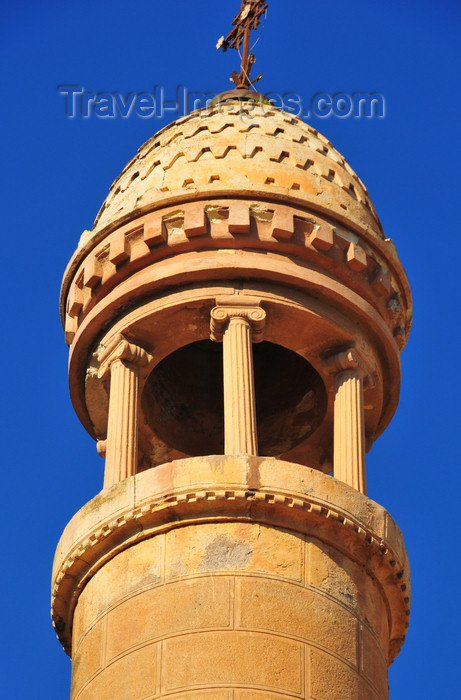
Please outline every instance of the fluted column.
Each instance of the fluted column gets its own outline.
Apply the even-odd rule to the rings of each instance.
[[[223,342],[224,423],[225,427],[225,454],[240,454],[257,455],[258,451],[252,343],[262,341],[266,314],[262,307],[243,305],[237,306],[216,306],[211,313],[211,339],[217,342]]]
[[[244,454],[257,455],[258,450],[252,350],[252,330],[248,321],[241,317],[232,317],[224,334],[223,341],[224,406],[225,426],[225,454]]]
[[[98,375],[101,379],[109,380],[110,384],[104,486],[106,488],[136,473],[137,466],[138,421],[139,405],[139,379],[140,369],[149,365],[152,361],[152,356],[142,348],[130,343],[124,338],[119,335],[106,349],[100,357],[101,364]]]
[[[334,440],[333,473],[334,477],[351,486],[362,493],[366,494],[365,443],[363,388],[364,370],[355,351],[346,351],[328,359],[324,364],[335,376],[334,427]]]

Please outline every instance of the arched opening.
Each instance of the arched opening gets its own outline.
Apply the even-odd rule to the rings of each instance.
[[[146,383],[142,399],[143,418],[160,439],[170,447],[191,456],[222,454],[224,450],[223,386],[222,345],[208,340],[202,340],[182,347],[161,361],[152,372]],[[309,362],[296,353],[279,345],[265,341],[253,345],[253,350],[259,454],[266,456],[282,455],[309,437],[319,426],[326,412],[327,396],[322,379]]]

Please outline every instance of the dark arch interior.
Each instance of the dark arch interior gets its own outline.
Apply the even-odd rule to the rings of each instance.
[[[161,361],[148,378],[143,395],[143,417],[160,439],[170,447],[192,456],[224,453],[224,443],[222,345],[208,340],[203,340],[182,347]],[[279,345],[268,342],[253,344],[254,369],[259,449],[259,455],[272,456],[283,454],[300,443],[315,431],[325,415],[327,402],[325,387],[318,372],[300,355]]]

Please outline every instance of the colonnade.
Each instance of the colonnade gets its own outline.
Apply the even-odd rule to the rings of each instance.
[[[258,455],[258,445],[252,344],[264,340],[266,313],[259,304],[242,297],[236,302],[235,296],[230,299],[218,300],[210,315],[210,339],[223,344],[224,428],[224,450],[226,455]],[[137,472],[138,423],[140,408],[140,376],[150,372],[154,359],[150,353],[118,335],[100,356],[99,378],[106,382],[109,389],[109,408],[105,452],[106,458],[104,484],[105,489]],[[323,360],[323,368],[334,376],[335,397],[334,401],[333,476],[362,493],[366,493],[364,412],[363,391],[365,373],[358,354],[352,349]]]

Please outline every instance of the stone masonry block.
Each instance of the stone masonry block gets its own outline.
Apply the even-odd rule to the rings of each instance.
[[[348,266],[352,269],[359,272],[367,267],[367,257],[364,249],[360,246],[354,243],[350,243],[346,256],[346,261]]]
[[[239,581],[240,594],[236,603],[236,625],[253,630],[265,630],[288,635],[294,635],[328,648],[352,664],[357,663],[357,624],[355,618],[341,606],[314,592],[289,583],[266,579],[248,578]]]
[[[67,305],[67,311],[70,317],[75,318],[79,315],[83,307],[83,292],[75,283],[70,287]]]
[[[73,342],[77,329],[77,318],[72,318],[68,315],[66,315],[65,326],[65,341],[68,346]]]
[[[304,542],[302,536],[283,530],[250,523],[230,523],[208,524],[184,527],[170,531],[166,536],[166,580],[180,576],[201,572],[209,572],[226,571],[267,573],[287,579],[302,581],[303,552]]]
[[[136,650],[118,660],[107,667],[92,680],[78,697],[78,700],[129,700],[135,699],[139,700],[158,696],[159,688],[159,662],[160,644],[152,644]],[[70,700],[74,700],[74,694]],[[141,674],[138,670],[143,669]]]
[[[98,261],[97,257],[93,255],[89,257],[89,258],[85,264],[83,282],[84,286],[92,289],[98,285],[101,281],[103,275],[101,263]]]
[[[148,590],[125,601],[110,612],[108,623],[108,661],[134,646],[166,636],[187,631],[230,627],[230,579],[223,577],[211,578],[207,576],[202,578],[175,582]]]
[[[235,234],[248,233],[250,229],[250,217],[249,204],[245,202],[235,202],[230,207],[228,225],[229,233]]]
[[[129,245],[124,230],[117,231],[112,237],[110,244],[109,260],[115,265],[119,265],[129,259]]]
[[[316,649],[310,649],[309,654],[309,670],[310,688],[307,697],[317,700],[339,700],[343,698],[354,698],[362,700],[385,700],[386,696],[380,697],[375,693],[358,673],[348,665],[340,661],[332,655]]]
[[[333,237],[333,230],[330,226],[324,225],[319,225],[311,234],[308,239],[309,244],[313,246],[320,251],[326,252],[332,247],[334,242]]]
[[[82,593],[74,617],[73,640],[74,650],[78,647],[80,637],[96,618],[124,598],[149,587],[153,587],[159,584],[162,578],[164,535],[159,535],[140,542],[128,549],[121,552],[106,563],[89,581]]]
[[[146,218],[144,222],[144,233],[143,238],[148,247],[151,248],[163,243],[167,239],[166,230],[161,215],[154,214]]]
[[[142,472],[135,477],[136,483],[136,504],[150,503],[153,493],[169,493],[173,485],[177,488],[193,491],[202,488],[210,488],[210,477],[215,487],[231,483],[240,485],[245,489],[247,472],[247,463],[229,456],[211,456],[200,460],[193,460],[193,464],[188,460],[179,460]]]
[[[276,210],[273,217],[271,235],[278,240],[288,240],[293,236],[294,230],[294,218],[293,213],[288,210]]]
[[[336,549],[316,538],[308,538],[306,545],[306,583],[335,598],[344,605],[355,610],[360,619],[368,621],[384,645],[388,643],[388,619],[385,603],[381,592],[375,580],[370,576],[363,576],[363,568],[344,554]]]
[[[228,684],[257,686],[275,691],[285,691],[301,694],[304,675],[303,657],[301,645],[297,642],[266,634],[229,631],[199,633],[192,636],[187,635],[166,640],[163,649],[162,681],[165,692],[193,687],[199,685],[205,688],[211,684]]]
[[[187,238],[206,234],[207,230],[207,219],[205,210],[203,206],[198,205],[195,207],[188,207],[185,212],[184,225],[184,232]]]
[[[83,686],[102,666],[103,660],[102,656],[104,647],[104,621],[99,621],[86,635],[84,644],[81,651],[78,664],[74,664],[72,670],[72,682],[71,689],[72,695],[76,695]]]
[[[214,687],[208,690],[201,688],[198,690],[187,692],[182,691],[168,695],[169,700],[234,700],[234,692],[232,688],[218,688]],[[277,700],[280,700],[280,696],[277,696]]]
[[[375,273],[371,281],[371,285],[378,295],[380,296],[389,295],[391,286],[389,273],[385,270],[383,268],[379,267]]]
[[[235,689],[235,700],[292,700],[293,696],[292,694],[288,695],[278,693],[274,694],[267,691],[263,691],[244,689]]]
[[[385,698],[387,693],[388,684],[387,671],[387,660],[384,655],[382,650],[373,635],[366,628],[362,626],[361,633],[361,671],[363,675],[367,677],[371,684],[375,686],[381,698]]]

